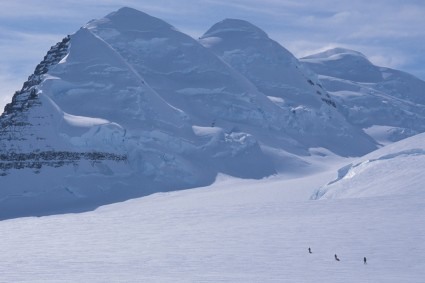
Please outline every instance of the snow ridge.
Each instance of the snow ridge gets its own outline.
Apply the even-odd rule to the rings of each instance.
[[[42,75],[47,73],[52,66],[54,66],[62,60],[67,54],[69,45],[70,37],[68,36],[58,43],[49,50],[43,60],[36,67],[34,72],[23,85],[22,89],[13,95],[12,102],[6,105],[3,113],[0,118],[4,118],[6,115],[10,115],[17,111],[21,111],[26,110],[34,104],[29,102],[37,97],[37,90],[36,86],[42,82]]]
[[[354,162],[339,169],[337,178],[317,190],[311,197],[311,199],[345,198],[351,198],[388,195],[410,194],[421,193],[423,190],[422,186],[424,179],[421,173],[421,166],[425,161],[425,149],[417,146],[423,142],[424,134],[420,134],[404,140],[382,148],[363,157],[358,162]],[[404,185],[400,186],[397,182],[398,179],[403,179]]]

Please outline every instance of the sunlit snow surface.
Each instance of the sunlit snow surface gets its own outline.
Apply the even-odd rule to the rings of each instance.
[[[391,191],[384,196],[374,197],[376,191],[383,191],[389,184],[408,189],[413,178],[424,184],[422,175],[412,175],[407,178],[390,178],[400,169],[397,160],[412,158],[412,166],[423,168],[425,161],[423,155],[410,156],[398,153],[421,146],[422,135],[383,148],[369,157],[380,160],[375,167],[364,166],[361,180],[371,185],[358,198],[309,200],[317,188],[336,177],[336,170],[349,160],[317,155],[309,161],[319,164],[333,164],[333,168],[322,167],[322,171],[299,178],[280,175],[262,180],[241,180],[221,175],[212,186],[182,191],[157,194],[107,206],[86,213],[57,215],[38,218],[23,218],[1,221],[0,226],[2,233],[0,275],[5,282],[353,282],[400,282],[421,283],[425,277],[425,227],[422,222],[425,216],[424,191],[418,186],[401,194]],[[347,179],[345,185],[351,185],[360,174],[355,174]],[[364,159],[350,160],[354,165]],[[363,256],[368,258],[367,265],[363,264]],[[338,255],[340,262],[334,261],[334,254]],[[308,247],[312,249],[312,254],[308,254]]]
[[[423,198],[425,195],[424,183],[425,185],[425,175],[423,172],[425,161],[425,151],[424,146],[425,134],[423,133],[384,147],[360,158],[338,170],[338,177],[321,188],[317,191],[313,198],[350,198],[395,195],[416,195]]]
[[[409,74],[397,70],[373,65],[363,54],[352,50],[340,48],[336,48],[306,57],[300,60],[306,66],[318,74],[324,87],[338,104],[339,109],[352,124],[369,129],[365,131],[382,144],[399,140],[425,131],[425,114],[424,110],[425,100],[425,82]]]

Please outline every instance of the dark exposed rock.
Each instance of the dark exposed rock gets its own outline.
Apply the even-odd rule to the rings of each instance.
[[[335,108],[336,108],[336,104],[333,100],[326,98],[322,98],[322,102],[323,101],[329,105]]]
[[[66,36],[62,41],[51,47],[42,61],[36,67],[34,73],[30,75],[20,91],[16,91],[12,98],[12,102],[6,105],[3,113],[0,117],[0,147],[3,143],[13,145],[20,141],[26,141],[30,143],[29,138],[36,140],[45,140],[44,137],[36,135],[30,131],[27,135],[24,130],[35,125],[40,125],[38,121],[31,121],[28,117],[28,111],[35,106],[41,105],[38,95],[38,86],[43,80],[42,76],[48,72],[51,67],[57,64],[65,57],[68,52],[70,37]],[[127,156],[104,152],[80,152],[64,151],[44,150],[38,149],[31,152],[19,152],[19,147],[14,147],[8,148],[2,147],[0,150],[0,176],[6,176],[10,169],[21,169],[28,168],[33,169],[36,174],[43,166],[54,167],[59,167],[67,165],[72,165],[77,166],[79,162],[85,160],[94,163],[101,162],[106,160],[118,162],[127,160]]]
[[[28,168],[38,170],[45,166],[53,167],[57,168],[66,165],[78,165],[78,161],[85,160],[90,161],[95,163],[107,160],[118,162],[125,161],[127,160],[127,156],[104,152],[81,152],[59,151],[43,151],[41,152],[19,153],[14,152],[4,153],[0,153],[0,164],[1,176],[4,176],[8,174],[7,170],[14,169],[21,169]]]
[[[38,91],[37,87],[42,81],[42,75],[46,73],[51,67],[59,63],[67,54],[70,38],[68,35],[62,41],[51,47],[51,48],[47,53],[42,62],[39,63],[35,69],[34,74],[30,75],[20,91],[16,91],[13,96],[12,102],[6,105],[3,113],[0,117],[0,145],[2,145],[2,141],[8,141],[9,144],[15,141],[20,141],[25,140],[24,133],[25,129],[33,125],[34,121],[30,121],[28,117],[28,109],[41,105],[41,101],[38,97]],[[0,151],[5,150],[4,148],[0,148]]]
[[[36,67],[34,72],[23,85],[22,89],[20,91],[16,91],[12,98],[12,102],[6,105],[4,109],[4,112],[0,118],[4,124],[4,118],[16,112],[21,112],[27,110],[34,103],[25,103],[29,100],[35,100],[37,97],[37,91],[34,87],[38,85],[42,80],[41,76],[46,73],[50,68],[58,63],[67,55],[70,38],[71,37],[67,36],[62,41],[51,47],[44,58]]]

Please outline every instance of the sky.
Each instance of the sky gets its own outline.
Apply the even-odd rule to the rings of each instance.
[[[163,19],[180,30],[196,38],[200,36],[215,23],[227,18],[235,18],[247,20],[266,31],[271,38],[277,41],[297,57],[301,57],[336,47],[349,48],[363,53],[376,65],[393,68],[408,72],[425,80],[425,1],[421,0],[288,0],[111,0],[87,0],[83,1],[69,0],[0,0],[0,108],[10,101],[14,91],[19,90],[29,75],[33,73],[35,67],[43,58],[49,48],[68,34],[72,34],[91,19],[98,19],[124,6],[135,8],[156,17]]]

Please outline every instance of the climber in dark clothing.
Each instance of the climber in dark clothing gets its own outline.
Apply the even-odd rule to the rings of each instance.
[[[311,255],[312,252],[310,247],[309,246],[308,251]]]
[[[367,264],[367,259],[368,258],[364,257],[364,264]]]
[[[337,255],[336,253],[334,256],[336,261],[340,261],[340,260]]]

